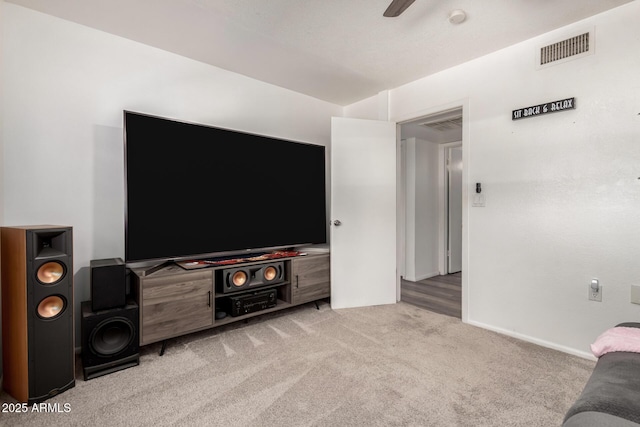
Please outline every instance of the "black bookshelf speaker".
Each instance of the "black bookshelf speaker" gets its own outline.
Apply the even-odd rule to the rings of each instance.
[[[43,225],[41,226],[1,227],[2,330],[3,352],[3,388],[18,401],[32,403],[40,402],[75,386],[74,324],[73,311],[73,278],[72,227]]]
[[[283,261],[269,263],[250,266],[241,266],[219,270],[220,281],[222,289],[219,289],[224,293],[228,293],[246,289],[277,284],[285,281],[285,269]]]
[[[121,258],[112,258],[108,259],[90,260],[90,277],[91,299],[92,310],[97,311],[119,307],[124,307],[126,304],[126,273],[125,264]]]
[[[91,301],[84,301],[81,306],[82,316],[81,330],[82,340],[82,354],[83,372],[85,381],[91,379],[134,366],[139,365],[139,306],[130,299],[125,306],[94,312],[91,308]]]

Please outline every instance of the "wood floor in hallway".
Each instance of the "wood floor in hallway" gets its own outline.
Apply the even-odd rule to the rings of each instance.
[[[428,310],[434,312],[458,318],[461,318],[461,272],[451,274],[438,276],[422,280],[418,282],[413,282],[402,279],[401,284],[401,300]]]

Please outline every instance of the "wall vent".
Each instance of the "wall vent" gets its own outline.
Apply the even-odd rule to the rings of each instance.
[[[594,43],[593,31],[589,31],[582,34],[560,41],[541,47],[538,53],[538,67],[543,67],[553,65],[582,57],[593,53]]]
[[[460,129],[462,126],[462,115],[458,116],[455,116],[447,119],[431,121],[419,123],[419,125],[430,128],[440,131],[446,131],[456,129]]]
[[[447,119],[441,120],[437,120],[428,122],[420,123],[420,126],[422,126],[441,131],[445,131],[455,129],[460,129],[462,126],[462,116],[456,116]]]

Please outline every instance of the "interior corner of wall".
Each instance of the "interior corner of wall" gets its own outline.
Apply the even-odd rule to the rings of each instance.
[[[390,117],[390,90],[385,90],[378,93],[378,119],[382,121],[389,121]]]

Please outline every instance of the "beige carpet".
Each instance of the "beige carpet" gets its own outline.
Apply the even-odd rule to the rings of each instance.
[[[333,310],[324,302],[318,310],[311,304],[251,320],[248,324],[232,325],[171,340],[163,357],[158,356],[160,344],[143,347],[139,366],[84,382],[79,365],[75,387],[47,401],[71,407],[69,413],[0,413],[0,426],[492,426],[559,426],[567,409],[580,393],[595,363],[461,323],[458,319],[429,312],[405,303],[364,308]],[[15,402],[2,392],[0,402]]]

